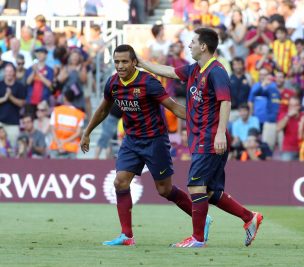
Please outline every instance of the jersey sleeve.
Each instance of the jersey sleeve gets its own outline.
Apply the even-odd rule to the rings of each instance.
[[[231,101],[230,93],[231,89],[231,85],[229,77],[227,73],[223,68],[218,66],[213,69],[209,74],[208,79],[211,84],[212,84],[215,91],[216,97],[218,101]]]
[[[174,69],[174,70],[176,74],[180,79],[181,80],[186,82],[189,78],[191,74],[191,66],[193,65],[183,65],[185,66],[178,67]]]
[[[110,87],[111,76],[107,81],[107,82],[104,89],[104,97],[107,101],[112,102],[113,102],[113,98],[111,92],[111,85]]]
[[[152,76],[148,78],[147,85],[147,95],[151,97],[160,103],[161,102],[165,99],[169,97],[169,96],[162,85],[159,80],[158,80]]]

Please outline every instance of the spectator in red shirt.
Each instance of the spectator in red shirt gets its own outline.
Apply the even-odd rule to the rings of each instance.
[[[286,113],[282,113],[278,119],[277,132],[283,130],[284,134],[283,138],[283,142],[281,158],[283,161],[298,160],[299,156],[299,139],[298,141],[299,124],[301,120],[301,115],[300,111],[301,107],[300,100],[297,96],[292,96],[289,101],[288,107],[288,111]]]
[[[267,17],[263,16],[261,17],[260,17],[258,25],[256,29],[252,29],[246,34],[245,41],[245,46],[250,49],[251,54],[252,52],[252,45],[257,42],[257,43],[261,44],[265,44],[269,45],[274,39],[274,35],[271,31],[267,29],[268,19]]]

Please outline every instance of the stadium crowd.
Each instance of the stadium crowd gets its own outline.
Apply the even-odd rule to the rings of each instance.
[[[230,158],[243,161],[279,159],[286,160],[304,160],[304,115],[302,117],[304,84],[304,23],[301,13],[304,9],[304,1],[283,0],[279,1],[268,0],[264,1],[228,0],[217,1],[197,0],[172,0],[173,13],[172,22],[184,25],[172,40],[167,40],[165,36],[166,26],[158,23],[150,27],[154,39],[149,42],[145,56],[152,61],[177,67],[193,61],[188,47],[193,35],[193,30],[199,27],[212,27],[218,32],[220,41],[216,55],[218,59],[225,67],[230,76],[231,84],[232,110],[230,116],[229,130],[232,136]],[[48,26],[46,18],[41,14],[34,18],[36,25],[33,29],[25,24],[21,30],[21,37],[17,39],[13,29],[4,21],[0,21],[0,153],[1,157],[62,158],[73,158],[77,156],[81,131],[91,116],[91,97],[93,92],[97,90],[95,82],[96,68],[95,58],[97,53],[103,53],[105,46],[100,25],[91,25],[89,34],[80,33],[72,26],[66,26],[63,32]],[[111,151],[114,137],[118,146],[123,134],[120,111],[114,106],[105,122],[95,155],[98,159],[102,150],[106,150],[106,158],[114,157]],[[184,123],[167,110],[164,111],[172,146],[172,155],[183,160],[190,160]],[[142,8],[147,16],[152,14],[159,1],[129,1],[129,23],[144,23],[145,19],[140,16]],[[162,83],[171,96],[181,103],[185,104],[185,84],[175,80],[160,78]],[[90,4],[82,6],[77,12],[84,15],[99,15],[102,9],[102,1],[81,1]],[[25,3],[30,11],[32,0],[18,2]],[[27,11],[24,6],[20,13]],[[138,3],[146,4],[139,8]]]

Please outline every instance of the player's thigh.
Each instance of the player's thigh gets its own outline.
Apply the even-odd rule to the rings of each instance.
[[[222,155],[216,155],[220,157],[220,161],[212,178],[209,182],[207,188],[208,192],[211,191],[224,191],[225,185],[225,168],[227,161],[228,157],[228,153],[227,151]]]
[[[116,162],[116,168],[117,172],[121,171],[125,171],[133,173],[137,175],[141,175],[143,168],[145,163],[141,156],[133,149],[135,145],[131,142],[133,141],[127,136],[126,135],[119,150],[118,155]]]
[[[223,155],[218,155],[214,153],[209,153],[201,154],[195,153],[193,154],[192,155],[192,159],[188,177],[188,187],[199,186],[206,186],[207,188],[214,178],[215,177],[218,170],[221,166]]]
[[[150,143],[146,147],[142,155],[149,170],[156,181],[165,179],[169,177],[174,173],[172,159],[170,153],[170,148],[171,148],[169,139],[168,135],[162,135],[151,139]]]

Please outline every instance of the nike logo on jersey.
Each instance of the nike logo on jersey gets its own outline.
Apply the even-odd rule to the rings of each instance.
[[[191,180],[194,181],[200,179],[200,177],[191,177]]]
[[[160,175],[164,174],[167,169],[166,169],[162,171],[160,171]]]

